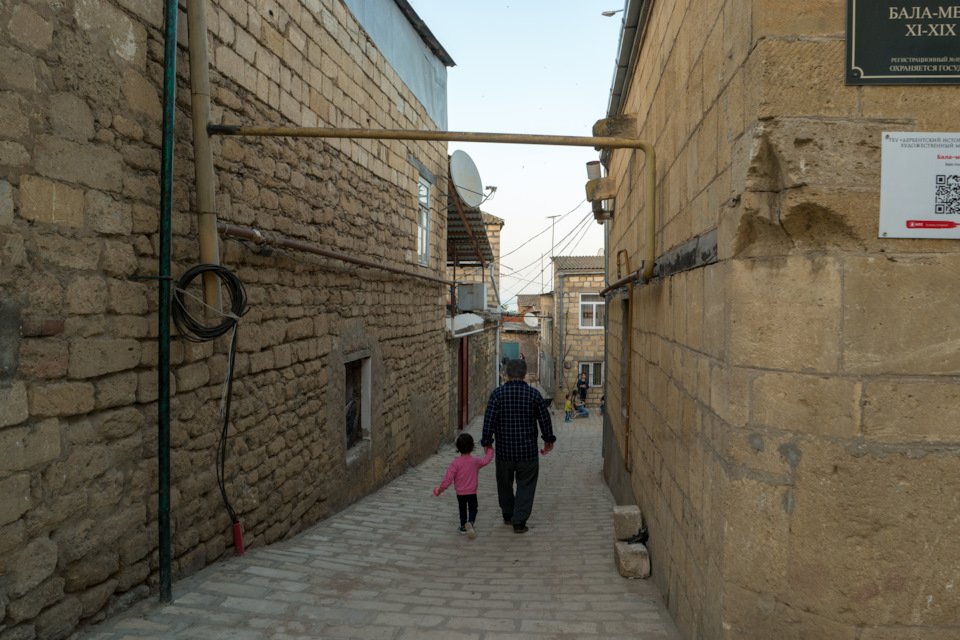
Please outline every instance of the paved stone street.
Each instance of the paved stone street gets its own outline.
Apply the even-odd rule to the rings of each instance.
[[[601,421],[595,409],[589,417],[564,424],[562,411],[553,415],[558,447],[542,459],[538,491],[527,534],[519,535],[503,524],[497,504],[493,463],[481,471],[476,541],[458,534],[457,502],[452,488],[438,499],[431,494],[456,451],[450,446],[381,490],[285,542],[249,550],[245,555],[225,560],[173,585],[174,604],[160,606],[154,597],[82,634],[85,640],[127,640],[153,638],[183,638],[245,640],[280,640],[306,638],[481,640],[533,638],[675,639],[677,633],[652,582],[619,577],[613,559],[612,499],[601,478]],[[481,419],[474,420],[469,429],[479,441]]]

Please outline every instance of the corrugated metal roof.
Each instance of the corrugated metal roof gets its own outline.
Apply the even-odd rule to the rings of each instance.
[[[540,294],[517,294],[518,307],[531,307],[536,308],[539,303]]]
[[[494,262],[495,258],[486,229],[485,214],[478,208],[470,208],[461,199],[452,185],[448,183],[447,206],[447,266],[475,267],[485,266]]]
[[[598,270],[602,271],[604,268],[604,256],[557,256],[553,258],[557,270],[562,270],[566,271],[573,270]]]

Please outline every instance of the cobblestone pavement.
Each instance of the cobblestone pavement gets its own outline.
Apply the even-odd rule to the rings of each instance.
[[[619,577],[613,558],[612,498],[601,478],[601,424],[595,410],[590,416],[564,424],[562,411],[553,415],[558,447],[541,460],[540,479],[528,534],[516,534],[503,523],[497,503],[493,463],[481,471],[476,540],[458,534],[458,511],[453,488],[438,499],[431,494],[456,452],[446,444],[438,454],[382,489],[289,540],[222,561],[173,584],[174,603],[160,605],[154,597],[86,631],[83,640],[133,640],[179,638],[239,640],[340,639],[431,640],[485,640],[567,638],[591,638],[643,640],[679,638],[653,583]],[[479,441],[480,419],[473,421],[468,429]]]

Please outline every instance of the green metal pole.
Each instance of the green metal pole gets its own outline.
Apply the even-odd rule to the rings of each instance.
[[[158,415],[158,478],[159,596],[161,602],[170,602],[172,598],[171,564],[170,503],[170,411],[169,400],[170,342],[171,238],[172,194],[176,78],[177,28],[177,0],[165,0],[165,50],[164,61],[161,182],[159,256]]]

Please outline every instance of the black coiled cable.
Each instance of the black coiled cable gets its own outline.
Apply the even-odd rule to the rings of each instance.
[[[233,329],[228,359],[228,367],[226,375],[223,411],[224,419],[218,444],[216,461],[217,481],[224,504],[232,523],[236,524],[238,520],[236,514],[228,498],[225,485],[225,465],[227,445],[227,439],[232,392],[233,375],[237,336],[236,328],[240,317],[246,314],[249,309],[244,285],[234,273],[219,265],[203,264],[193,267],[184,273],[179,280],[173,294],[174,303],[170,312],[180,334],[189,341],[200,342],[215,339]],[[204,324],[190,315],[186,307],[185,298],[187,288],[194,278],[209,271],[216,274],[229,295],[230,301],[230,314],[225,314],[221,323],[214,326]]]
[[[173,294],[172,317],[180,333],[188,340],[195,342],[201,342],[213,339],[227,333],[248,310],[246,292],[243,284],[234,273],[219,265],[201,264],[193,267],[184,273],[179,280]],[[228,293],[231,300],[230,315],[224,314],[223,320],[219,325],[211,326],[206,325],[191,316],[187,310],[185,302],[186,289],[195,277],[208,272],[215,273]]]

